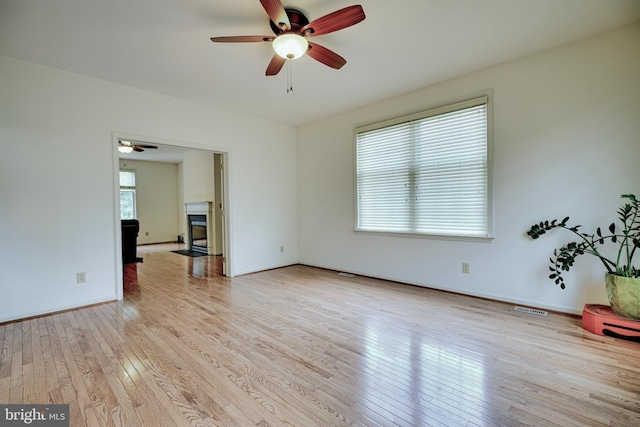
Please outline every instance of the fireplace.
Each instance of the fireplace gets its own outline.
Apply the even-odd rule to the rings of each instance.
[[[187,245],[187,249],[213,255],[215,243],[214,236],[215,230],[213,208],[213,202],[198,202],[194,203],[186,203],[187,235],[185,241]]]
[[[190,238],[189,242],[192,251],[208,253],[207,223],[207,219],[206,215],[188,215],[189,233]]]

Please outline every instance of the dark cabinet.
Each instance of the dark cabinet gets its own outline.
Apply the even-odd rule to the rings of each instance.
[[[130,220],[121,220],[122,236],[122,256],[124,264],[140,262],[142,260],[137,258],[137,238],[139,231],[139,222],[135,218]]]

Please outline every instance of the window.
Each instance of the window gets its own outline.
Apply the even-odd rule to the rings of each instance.
[[[120,209],[121,219],[136,219],[136,188],[135,171],[119,171],[120,191]]]
[[[356,129],[356,231],[366,231],[459,236],[490,237],[489,182],[489,96],[483,97],[458,103],[407,117]]]

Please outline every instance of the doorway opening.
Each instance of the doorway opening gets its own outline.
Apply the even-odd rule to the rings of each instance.
[[[114,156],[114,180],[117,184],[116,189],[120,188],[120,170],[136,171],[136,218],[139,222],[139,233],[137,243],[140,248],[146,245],[171,243],[182,244],[187,250],[198,252],[205,256],[215,256],[222,265],[221,271],[223,276],[233,277],[230,261],[230,231],[227,219],[228,205],[228,150],[198,146],[151,138],[114,133],[112,137]],[[119,191],[115,191],[115,212],[116,268],[119,281],[116,291],[119,300],[123,298],[123,274],[125,264],[122,257],[121,204]],[[139,144],[153,145],[158,148],[122,153],[117,150],[123,140]],[[189,215],[188,210],[194,203],[208,206],[208,211],[199,215]]]

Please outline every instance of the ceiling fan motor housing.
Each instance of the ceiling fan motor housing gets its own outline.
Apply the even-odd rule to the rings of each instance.
[[[286,13],[289,18],[291,30],[287,31],[284,30],[275,23],[270,20],[270,25],[273,31],[276,35],[280,35],[286,32],[291,32],[297,34],[301,34],[301,29],[305,26],[310,22],[306,16],[300,11],[296,9],[290,8],[285,8]]]

